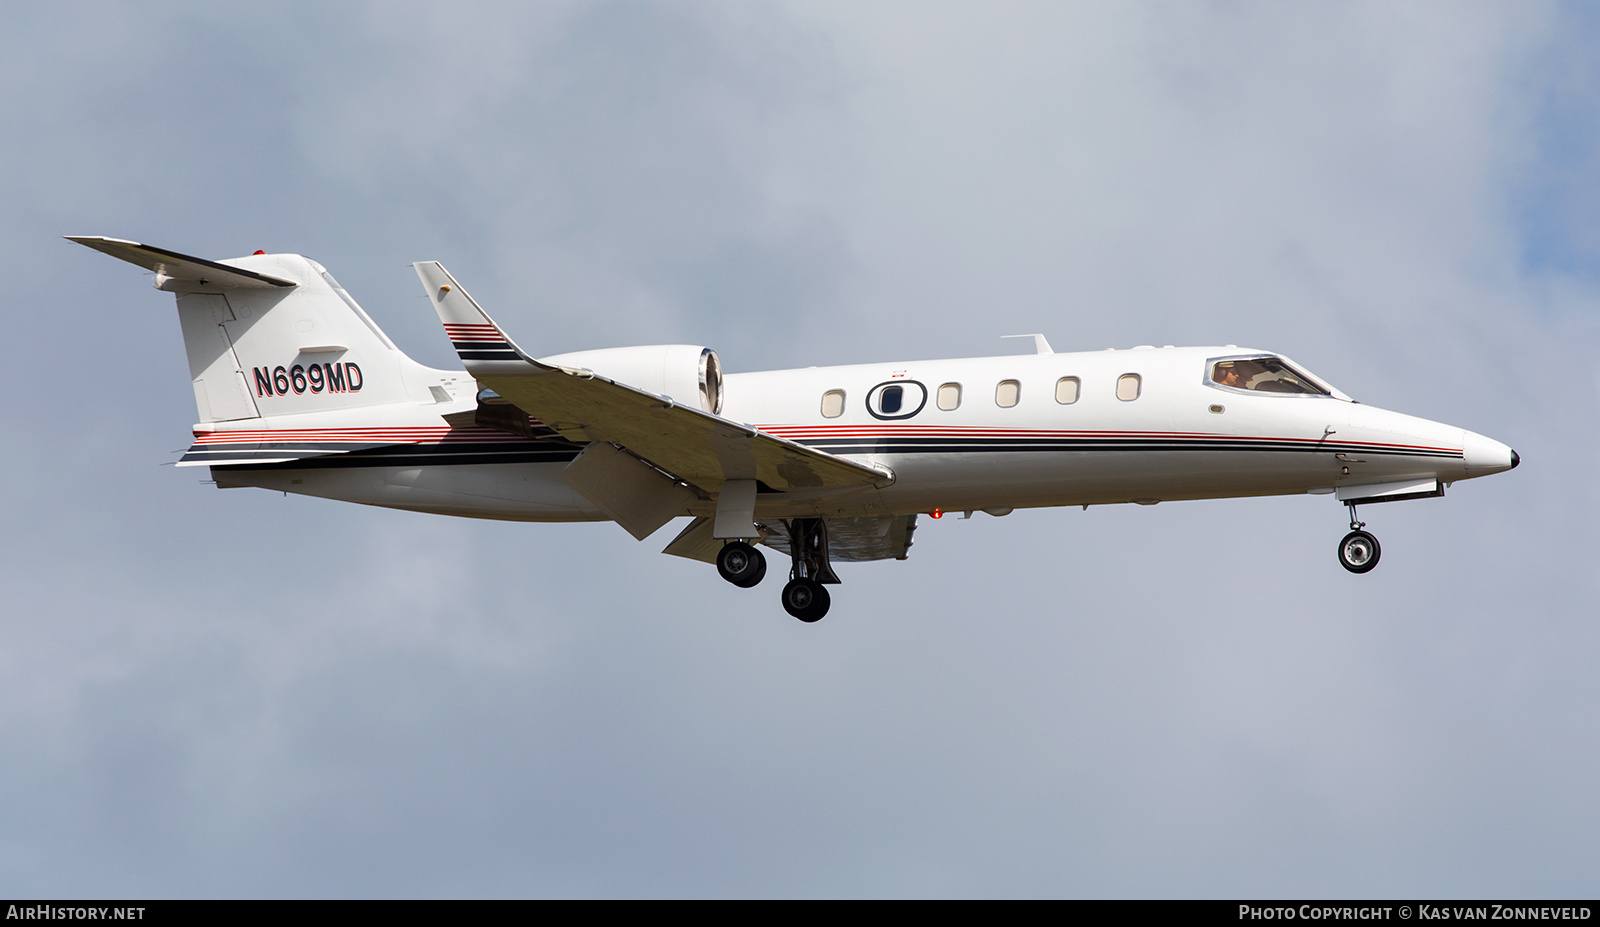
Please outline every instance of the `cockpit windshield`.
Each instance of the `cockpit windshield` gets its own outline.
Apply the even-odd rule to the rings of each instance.
[[[1212,366],[1209,379],[1217,385],[1252,391],[1312,395],[1329,395],[1328,390],[1313,384],[1307,376],[1293,369],[1280,358],[1273,356],[1261,356],[1217,361]]]

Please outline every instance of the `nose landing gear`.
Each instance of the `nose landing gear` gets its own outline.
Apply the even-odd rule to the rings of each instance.
[[[1363,530],[1365,523],[1358,520],[1355,503],[1347,503],[1350,514],[1350,532],[1341,541],[1338,548],[1339,563],[1347,570],[1353,573],[1360,574],[1371,571],[1378,564],[1381,554],[1381,548],[1375,536]]]

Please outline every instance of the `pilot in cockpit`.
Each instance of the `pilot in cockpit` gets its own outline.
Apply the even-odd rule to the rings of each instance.
[[[1212,382],[1222,386],[1255,392],[1326,395],[1326,391],[1311,382],[1277,358],[1264,357],[1235,359],[1217,362],[1212,371]]]
[[[1223,362],[1216,365],[1213,379],[1220,385],[1236,388],[1246,388],[1244,378],[1234,362]]]

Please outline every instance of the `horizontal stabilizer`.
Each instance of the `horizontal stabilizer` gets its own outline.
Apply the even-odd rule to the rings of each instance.
[[[270,276],[216,262],[130,241],[96,236],[66,236],[69,240],[155,272],[172,280],[220,288],[252,288],[293,287],[297,285],[294,281]]]

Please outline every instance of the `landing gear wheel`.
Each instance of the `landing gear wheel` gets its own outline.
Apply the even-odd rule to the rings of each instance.
[[[783,606],[790,615],[804,622],[815,622],[825,616],[830,606],[830,597],[825,587],[817,581],[807,578],[793,579],[786,585],[782,593]]]
[[[754,550],[754,554],[757,560],[757,567],[755,575],[746,582],[741,584],[741,588],[751,588],[759,584],[764,578],[767,572],[767,562],[764,556],[759,550]]]
[[[1363,530],[1355,530],[1346,535],[1339,544],[1338,554],[1341,565],[1350,572],[1360,574],[1372,570],[1379,562],[1381,551],[1379,543],[1373,535]]]
[[[726,581],[743,588],[753,587],[763,579],[766,573],[766,558],[752,546],[741,541],[736,541],[724,546],[719,552],[717,558],[717,566],[719,573]]]

